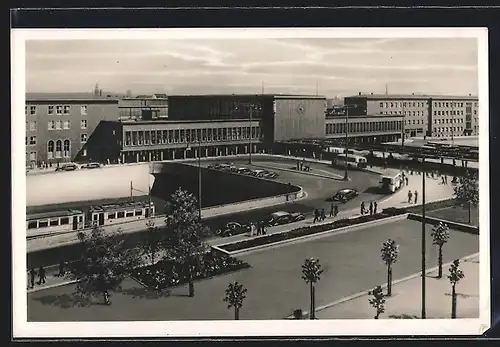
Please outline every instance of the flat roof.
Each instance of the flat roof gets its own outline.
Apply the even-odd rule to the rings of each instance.
[[[427,144],[448,145],[458,147],[456,146],[475,147],[479,147],[479,140],[477,136],[465,137],[459,136],[461,137],[455,137],[453,141],[449,139],[442,139],[444,140],[436,139],[427,139],[419,138],[409,139],[405,140],[405,146],[416,147],[421,147]],[[401,140],[394,142],[383,143],[385,144],[392,145],[401,144]]]
[[[117,211],[126,209],[130,207],[135,207],[133,208],[142,207],[146,207],[149,205],[149,201],[136,201],[132,202],[127,202],[112,204],[107,204],[99,206],[93,206],[90,208],[90,212],[102,212],[111,210],[115,210]]]
[[[120,97],[114,96],[97,96],[91,93],[26,93],[25,98],[27,102],[50,102],[57,101],[55,102],[64,101],[78,101],[97,102],[101,102],[118,103]]]
[[[210,123],[233,122],[249,122],[248,117],[243,119],[214,119],[208,120],[204,119],[196,120],[170,120],[166,119],[148,120],[121,120],[120,122],[126,125],[132,125],[155,124],[174,124],[179,123],[183,124],[198,123]],[[257,122],[261,119],[256,118],[252,122]]]
[[[359,95],[348,96],[345,98],[356,98],[379,99],[428,99],[451,100],[478,100],[478,96],[470,95],[466,96],[452,95],[437,95],[415,94],[363,94]]]
[[[80,210],[73,210],[69,209],[67,210],[63,210],[47,212],[43,212],[37,213],[27,214],[26,219],[29,220],[47,219],[50,218],[67,217],[75,215],[84,214],[84,212]]]
[[[198,95],[170,95],[169,98],[210,98],[210,97],[214,98],[243,97],[264,97],[285,98],[304,98],[325,99],[326,101],[326,96],[318,95],[312,95],[290,94],[202,94]]]

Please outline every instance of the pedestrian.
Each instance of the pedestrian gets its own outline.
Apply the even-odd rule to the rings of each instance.
[[[334,215],[334,203],[331,203],[330,210],[330,212],[329,217],[333,217]]]
[[[63,277],[65,273],[65,263],[62,259],[59,264],[59,272],[57,276],[59,277]]]
[[[448,177],[446,174],[444,177],[445,181],[445,185],[448,185]]]
[[[313,224],[317,222],[318,220],[319,222],[320,214],[318,209],[317,209],[314,210],[314,215]]]
[[[408,193],[408,203],[411,203],[412,198],[412,194],[413,195],[411,190],[409,190]]]
[[[373,215],[373,203],[374,202],[370,201],[369,208],[369,214],[372,215]]]
[[[38,285],[39,284],[45,284],[46,280],[46,274],[45,270],[43,266],[40,266],[38,275],[39,277]]]
[[[36,272],[34,268],[31,268],[29,272],[30,278],[30,288],[34,288],[35,282]]]
[[[334,217],[336,217],[338,215],[339,211],[339,209],[338,204],[335,204],[334,207]]]
[[[441,176],[441,182],[444,186],[445,184],[445,180],[444,176]]]
[[[418,194],[417,190],[415,190],[414,195],[414,202],[416,205],[418,198]]]
[[[431,178],[434,179],[435,178],[434,171],[432,171],[431,174]]]
[[[375,200],[373,203],[373,213],[376,214],[377,214],[377,203]]]
[[[262,224],[262,234],[265,235],[266,235],[267,231],[266,230],[266,226],[263,222]]]
[[[326,215],[325,210],[323,207],[321,210],[321,221],[324,221],[326,219]]]
[[[365,211],[365,205],[364,200],[362,203],[361,201],[360,210],[361,215],[364,215]]]
[[[408,186],[409,180],[408,176],[407,178],[406,176],[405,179],[406,186]]]

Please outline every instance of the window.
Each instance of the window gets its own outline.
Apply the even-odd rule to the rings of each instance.
[[[126,131],[125,134],[125,146],[130,146],[131,144],[131,133],[130,131]]]
[[[117,213],[117,218],[124,218],[125,214],[125,212],[123,211],[121,211]]]
[[[36,136],[30,136],[29,143],[31,145],[36,145]]]
[[[87,120],[81,120],[81,129],[87,129]]]
[[[51,120],[49,121],[48,122],[48,130],[54,130],[55,128],[55,121]]]
[[[60,220],[60,224],[62,225],[66,225],[69,224],[69,218],[67,217],[62,217]]]
[[[58,115],[62,115],[63,109],[63,107],[59,105],[57,106],[56,107],[56,114]]]
[[[35,115],[36,113],[36,106],[30,106],[30,115]]]
[[[36,121],[30,121],[30,132],[31,130],[33,132],[37,130],[37,126],[35,125],[37,125]]]
[[[380,107],[383,108],[384,107],[384,103],[382,102],[380,102]]]
[[[47,151],[48,159],[53,159],[54,145],[54,141],[50,140],[49,139],[47,146]]]
[[[54,113],[54,107],[53,105],[49,105],[48,108],[47,112],[49,116],[50,115],[53,115]]]
[[[40,219],[39,224],[39,228],[46,227],[48,226],[48,220],[45,220],[41,221]]]
[[[56,152],[55,157],[57,158],[61,158],[62,154],[62,142],[61,140],[57,140],[56,143]]]
[[[31,152],[30,153],[30,161],[35,162],[37,159],[37,152],[33,151]]]
[[[115,219],[116,217],[116,213],[114,212],[110,212],[112,213],[108,213],[108,219]]]
[[[58,226],[59,224],[59,220],[57,219],[51,219],[49,223],[50,226]]]
[[[138,209],[140,210],[136,210],[135,212],[135,216],[141,216],[142,214],[142,210]]]
[[[65,105],[63,108],[64,114],[66,115],[70,114],[70,107],[69,105]]]
[[[62,126],[62,121],[58,120],[56,122],[56,130],[61,130]]]
[[[65,158],[69,158],[70,156],[70,141],[68,140],[64,140],[63,146],[64,148],[64,156]]]
[[[87,134],[83,133],[85,134],[81,134],[80,139],[81,142],[83,143],[87,142]]]
[[[134,216],[134,212],[132,211],[128,212],[126,212],[126,217],[133,217]]]
[[[68,120],[64,120],[63,123],[63,129],[70,129],[70,121]]]

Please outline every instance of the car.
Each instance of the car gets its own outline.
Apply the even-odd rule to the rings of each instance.
[[[94,162],[86,164],[81,167],[83,169],[91,169],[100,168],[101,166],[100,164],[96,162]]]
[[[228,222],[224,227],[217,230],[216,233],[219,236],[223,237],[227,237],[244,233],[249,231],[250,227],[247,225],[236,222]]]
[[[359,195],[359,193],[354,189],[350,188],[346,188],[341,190],[340,190],[336,193],[333,195],[332,200],[344,203],[348,202],[347,201],[352,199]]]
[[[251,171],[250,169],[242,167],[238,168],[236,172],[239,174],[245,174],[245,175],[250,173]]]
[[[301,213],[290,213],[291,219],[292,224],[294,222],[305,220],[305,215]]]
[[[78,165],[77,165],[73,163],[65,163],[58,167],[57,167],[55,171],[73,171],[78,169]]]
[[[283,211],[279,211],[271,214],[267,220],[265,222],[266,225],[270,226],[274,226],[286,224],[292,222],[292,216],[293,215],[288,212]]]
[[[277,176],[279,175],[274,172],[268,172],[262,175],[264,176],[261,177],[272,179],[279,177]]]

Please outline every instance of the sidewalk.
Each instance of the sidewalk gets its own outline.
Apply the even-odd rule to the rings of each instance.
[[[417,204],[408,204],[407,199],[407,194],[408,190],[417,191],[421,192],[421,175],[409,176],[409,185],[404,187],[397,192],[390,196],[385,198],[378,202],[378,210],[380,211],[385,208],[392,207],[398,207],[417,206],[422,203],[420,195]],[[426,182],[426,203],[443,199],[447,199],[453,196],[453,186],[449,185],[442,185],[438,179],[429,178]],[[51,269],[47,268],[47,277],[46,284],[42,286],[35,286],[35,289],[30,289],[28,292],[44,289],[67,284],[67,280],[54,276],[58,271],[58,267],[56,266]],[[306,226],[312,225],[313,218],[311,217],[299,222],[267,228],[267,235]],[[216,246],[248,239],[247,233],[224,238],[216,237],[207,240],[208,245],[212,246]],[[336,219],[354,217],[360,215],[359,207],[343,211],[341,209]],[[29,242],[43,242],[43,240],[56,242],[58,238],[61,243],[61,238],[50,237],[52,238],[36,239]],[[335,219],[331,218],[327,218],[324,222],[315,223],[318,225],[330,223]],[[68,240],[77,239],[72,235],[62,235]],[[160,218],[157,223],[162,223],[164,219]]]
[[[419,272],[411,278],[407,278],[394,282],[391,297],[386,297],[385,313],[381,314],[380,319],[410,318],[417,319],[421,318],[421,276]],[[457,285],[457,318],[479,318],[479,255],[475,255],[461,261],[460,266],[465,276]],[[451,285],[447,277],[450,264],[444,264],[443,269],[443,275],[442,279],[436,279],[437,269],[433,269],[427,274],[426,289],[426,318],[435,319],[446,319],[451,318]],[[334,303],[317,308],[316,315],[317,319],[373,319],[375,311],[368,301],[372,297],[366,294],[370,290],[347,298]]]

